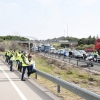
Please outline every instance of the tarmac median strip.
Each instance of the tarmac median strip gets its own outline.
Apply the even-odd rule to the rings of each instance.
[[[26,98],[19,89],[11,79],[1,67],[0,68],[5,75],[11,83],[15,89],[22,99],[23,100],[28,100]]]

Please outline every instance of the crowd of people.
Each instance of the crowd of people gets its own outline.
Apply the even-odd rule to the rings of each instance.
[[[33,61],[33,59],[32,55],[27,53],[28,52],[24,52],[20,50],[15,50],[9,49],[11,50],[7,50],[5,54],[6,60],[5,58],[5,62],[7,62],[10,66],[10,68],[9,68],[11,72],[14,72],[13,68],[14,64],[14,62],[16,62],[17,70],[20,72],[22,72],[21,79],[21,81],[25,81],[24,76],[24,75],[26,71],[27,68],[27,75],[28,77],[33,73],[35,72],[34,66],[35,68],[34,64],[36,63]]]

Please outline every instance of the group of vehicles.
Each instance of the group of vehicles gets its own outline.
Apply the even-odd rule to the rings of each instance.
[[[88,53],[83,50],[77,50],[63,49],[58,49],[60,50],[53,49],[55,50],[50,50],[49,54],[50,53],[55,54],[62,55],[66,54],[66,57],[70,57],[69,56],[73,58],[77,58],[87,60],[93,61],[98,62],[100,61],[100,55],[97,55],[97,61],[96,60],[94,57],[94,56],[93,52],[88,52]],[[70,55],[70,51],[71,53],[73,55]],[[64,53],[65,52],[67,53]]]
[[[93,61],[98,62],[100,61],[100,39],[97,39],[94,45],[94,48],[88,48],[85,50],[74,50],[76,49],[72,50],[70,48],[60,49],[56,50],[55,48],[50,46],[50,44],[45,44],[38,46],[34,46],[32,49],[33,51],[46,52],[53,54],[63,55],[69,57],[69,56],[75,58],[81,58],[81,59]],[[98,52],[97,59],[95,60],[93,52],[95,51],[93,50],[97,50]]]

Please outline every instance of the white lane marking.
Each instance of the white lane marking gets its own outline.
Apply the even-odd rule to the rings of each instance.
[[[26,98],[19,89],[15,84],[6,73],[1,67],[0,68],[8,79],[11,83],[20,96],[22,99],[23,100],[28,100]]]

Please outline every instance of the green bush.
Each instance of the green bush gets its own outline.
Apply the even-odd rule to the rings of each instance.
[[[85,45],[81,44],[81,45],[76,47],[77,50],[86,50],[84,49],[92,47],[93,49],[94,45],[93,44],[87,45]]]

